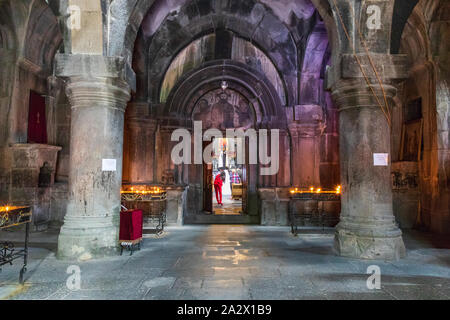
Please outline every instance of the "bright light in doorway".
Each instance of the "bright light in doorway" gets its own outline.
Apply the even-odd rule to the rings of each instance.
[[[227,81],[222,81],[221,86],[222,90],[224,91],[228,88],[228,84]]]

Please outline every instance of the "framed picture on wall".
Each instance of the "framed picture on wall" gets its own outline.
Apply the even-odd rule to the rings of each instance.
[[[423,119],[409,121],[403,124],[401,145],[400,156],[400,161],[414,161],[418,162],[421,158],[422,145],[423,137],[422,139],[423,125]]]

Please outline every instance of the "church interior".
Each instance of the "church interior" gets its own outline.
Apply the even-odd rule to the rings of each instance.
[[[0,0],[0,271],[0,298],[15,299],[279,299],[315,298],[450,299],[450,0]],[[83,269],[81,289],[73,290],[66,282],[69,265]],[[382,287],[372,291],[366,283],[370,264],[381,268]],[[411,284],[406,291],[399,287],[400,281]],[[259,287],[267,279],[269,290]]]

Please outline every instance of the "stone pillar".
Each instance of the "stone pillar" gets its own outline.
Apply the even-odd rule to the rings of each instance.
[[[125,75],[124,61],[118,58],[82,55],[57,55],[57,74],[68,79],[67,84],[67,93],[71,106],[71,127],[69,191],[69,201],[65,218],[59,237],[57,254],[59,258],[85,260],[117,253],[120,204],[120,192],[122,181],[124,114],[127,102],[130,98],[130,91]],[[103,168],[103,159],[112,159],[116,161],[116,165],[109,168]]]
[[[292,185],[296,187],[307,188],[313,186],[320,187],[319,168],[320,159],[319,154],[319,137],[323,129],[322,121],[323,115],[321,106],[317,105],[300,105],[295,107],[295,122],[289,124],[289,131],[291,136],[292,146],[291,155],[292,153]]]
[[[374,166],[373,153],[390,153],[390,129],[387,121],[373,94],[363,79],[353,80],[341,80],[335,82],[332,88],[333,97],[339,110],[340,154],[342,194],[342,205],[340,222],[336,228],[335,241],[335,249],[337,254],[348,257],[367,259],[397,259],[405,255],[405,249],[400,230],[397,225],[393,214],[392,197],[391,170],[390,159],[387,166]],[[387,84],[383,84],[389,102],[396,93],[396,88]],[[373,84],[374,89],[380,100],[384,100],[378,85]]]

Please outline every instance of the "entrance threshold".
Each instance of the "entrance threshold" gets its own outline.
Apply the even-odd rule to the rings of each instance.
[[[260,225],[260,219],[258,216],[240,215],[225,215],[203,214],[196,214],[196,215],[185,217],[184,222],[186,224],[247,224]]]

